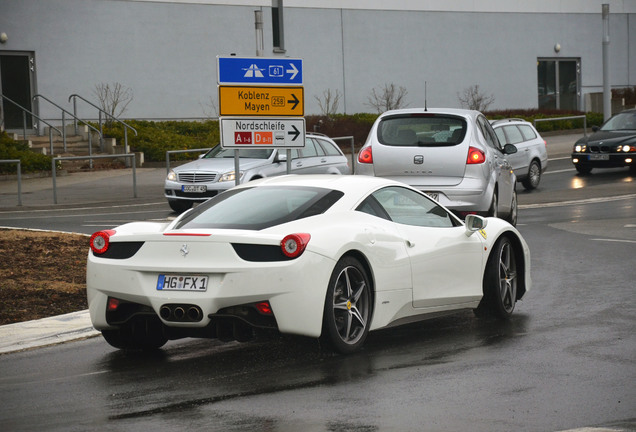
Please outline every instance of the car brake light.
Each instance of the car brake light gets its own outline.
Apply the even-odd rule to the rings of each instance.
[[[103,254],[108,250],[109,246],[109,238],[117,232],[114,230],[103,230],[98,232],[97,232],[92,235],[89,242],[91,250],[96,254]]]
[[[292,234],[285,236],[281,242],[281,248],[284,255],[290,258],[295,258],[301,255],[305,249],[311,237],[309,233],[301,233],[297,234]]]
[[[107,307],[107,311],[112,312],[116,311],[118,309],[120,302],[121,301],[115,298],[110,297],[108,298]]]
[[[255,306],[258,311],[259,312],[264,315],[273,315],[273,312],[271,306],[268,301],[263,301],[265,302],[260,302],[255,304]]]
[[[481,150],[477,148],[473,147],[470,147],[468,153],[467,164],[480,164],[485,162],[485,153]]]
[[[372,149],[371,147],[367,147],[362,149],[359,153],[358,158],[358,162],[361,163],[369,164],[373,163]]]

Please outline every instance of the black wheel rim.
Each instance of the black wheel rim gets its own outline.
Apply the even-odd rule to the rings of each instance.
[[[516,300],[517,286],[517,275],[516,262],[512,245],[508,242],[505,242],[501,248],[499,256],[499,293],[502,307],[506,313],[510,314],[514,309]]]
[[[364,276],[359,269],[353,266],[346,266],[339,274],[335,283],[333,299],[333,313],[336,329],[341,340],[347,344],[356,344],[364,335],[368,325],[369,313],[369,289]]]

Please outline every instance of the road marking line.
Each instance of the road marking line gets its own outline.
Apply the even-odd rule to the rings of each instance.
[[[567,157],[549,158],[548,161],[564,160],[567,159],[571,159],[571,156],[567,156]]]
[[[627,194],[629,195],[624,195],[612,197],[606,197],[585,199],[568,201],[546,203],[532,204],[518,205],[519,209],[525,209],[544,208],[566,206],[572,205],[591,204],[607,202],[623,200],[631,199],[636,198],[636,194]]]
[[[636,243],[636,240],[630,240],[612,239],[607,239],[595,238],[590,240],[595,241],[599,241],[612,242],[631,243]]]
[[[551,174],[553,174],[567,172],[575,171],[575,168],[570,168],[572,169],[568,169],[553,171],[548,171],[544,172],[544,175]]]

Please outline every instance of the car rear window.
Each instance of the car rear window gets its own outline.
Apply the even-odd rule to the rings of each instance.
[[[174,229],[191,229],[212,228],[258,230],[323,213],[343,196],[343,192],[329,189],[310,187],[286,187],[265,186],[230,190],[211,199],[200,205],[190,212],[176,225]]]
[[[434,114],[410,114],[404,115],[387,116],[380,121],[377,132],[378,141],[382,144],[392,146],[453,146],[462,142],[466,133],[466,120],[462,117]]]

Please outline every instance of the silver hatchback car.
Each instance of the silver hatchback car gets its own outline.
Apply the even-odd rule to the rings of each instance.
[[[532,124],[522,119],[512,118],[493,121],[491,123],[501,144],[513,144],[518,150],[517,154],[509,155],[508,159],[513,167],[518,182],[521,182],[525,189],[530,190],[537,188],[540,182],[542,174],[546,170],[548,162],[547,143],[540,135]]]
[[[487,119],[478,111],[455,109],[430,109],[421,108],[388,111],[378,117],[357,157],[355,174],[375,176],[389,178],[408,184],[424,192],[462,217],[471,214],[502,217],[514,225],[517,220],[517,198],[515,189],[516,177],[506,156],[518,150],[512,145],[502,146]]]
[[[175,168],[170,171],[165,181],[165,195],[171,208],[178,213],[188,210],[195,203],[204,201],[235,186],[235,172],[234,149],[223,148],[219,145],[213,148],[198,159]],[[306,134],[305,147],[291,149],[291,174],[350,174],[350,167],[346,157],[333,140],[318,134]],[[260,178],[287,174],[287,159],[286,150],[274,148],[266,149],[261,148],[255,149],[239,149],[240,167],[240,184]]]

